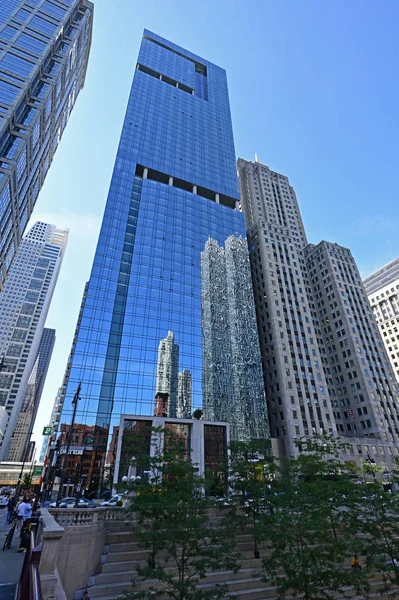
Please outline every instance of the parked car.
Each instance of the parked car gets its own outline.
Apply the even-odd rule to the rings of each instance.
[[[8,499],[6,497],[2,496],[0,496],[0,508],[5,508],[7,505]]]
[[[76,501],[76,497],[63,498],[59,504],[59,508],[74,508]],[[93,508],[97,506],[93,501],[86,498],[79,498],[78,504],[78,508]],[[57,502],[52,502],[50,505],[51,508],[57,508]]]
[[[101,506],[116,506],[119,501],[123,501],[124,499],[124,495],[122,494],[117,494],[113,496],[108,500],[101,502]]]

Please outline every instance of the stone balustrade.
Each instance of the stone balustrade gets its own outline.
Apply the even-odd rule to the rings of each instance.
[[[58,570],[57,563],[60,546],[65,531],[63,527],[58,524],[47,509],[41,509],[41,519],[43,528],[41,533],[43,544],[39,569],[42,593],[44,600],[49,600],[55,597],[59,600],[66,600],[66,597]]]
[[[100,507],[96,508],[48,508],[48,514],[63,533],[57,548],[57,573],[62,584],[65,600],[72,600],[75,590],[82,590],[81,598],[90,576],[93,576],[103,554],[107,530],[107,525],[117,520],[123,520],[124,512],[123,508],[111,507]]]
[[[123,509],[114,507],[99,507],[94,509],[86,508],[52,508],[48,509],[50,513],[58,524],[62,527],[85,526],[92,526],[104,522],[122,519]]]

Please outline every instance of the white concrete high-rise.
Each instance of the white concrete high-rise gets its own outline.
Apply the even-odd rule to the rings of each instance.
[[[263,164],[238,159],[238,166],[242,207],[246,222],[264,377],[273,444],[281,455],[292,455],[296,453],[295,439],[324,432],[341,437],[348,443],[347,460],[358,460],[369,457],[392,467],[393,456],[399,456],[399,391],[368,302],[356,264],[349,249],[324,241],[317,245],[308,244],[296,196],[286,176],[276,173]]]
[[[57,229],[54,225],[37,222],[22,240],[5,284],[0,294],[0,355],[1,359],[0,380],[0,406],[7,408],[8,420],[3,440],[0,444],[0,460],[7,460],[10,448],[11,440],[25,398],[29,378],[33,369],[44,326],[68,240],[68,230]]]
[[[44,328],[37,351],[36,358],[29,380],[23,403],[12,438],[8,460],[11,461],[23,461],[29,435],[32,430],[35,421],[41,398],[55,342],[55,329]]]
[[[374,316],[376,319],[389,358],[397,380],[399,383],[399,259],[397,258],[366,277],[363,281],[371,306]]]

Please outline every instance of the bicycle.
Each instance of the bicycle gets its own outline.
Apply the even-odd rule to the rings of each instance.
[[[12,526],[6,535],[6,537],[2,550],[5,551],[6,549],[10,549],[15,530],[17,522],[17,520],[15,519]]]

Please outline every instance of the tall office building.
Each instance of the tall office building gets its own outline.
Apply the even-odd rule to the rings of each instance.
[[[85,0],[34,0],[2,0],[0,8],[0,285],[1,289],[35,204],[49,167],[79,93],[84,84],[90,48],[93,11],[93,4]]]
[[[168,393],[168,412],[167,416],[176,417],[177,398],[178,378],[179,356],[179,345],[175,343],[174,332],[168,331],[167,337],[159,342],[158,353],[157,369],[156,382],[156,393]]]
[[[192,380],[191,373],[187,368],[182,371],[178,373],[178,388],[177,403],[176,416],[179,418],[190,418],[192,414]]]
[[[272,171],[264,165],[239,159],[238,164],[242,208],[245,214],[265,383],[272,435],[282,456],[296,454],[295,438],[326,432],[334,436],[341,435],[348,443],[348,459],[370,458],[389,464],[398,453],[398,390],[354,260],[349,250],[324,241],[316,246],[308,244],[294,190],[285,176]]]
[[[82,384],[75,422],[96,425],[95,443],[98,472],[102,472],[113,429],[122,414],[152,415],[154,411],[159,341],[171,330],[179,347],[179,370],[190,370],[192,381],[192,403],[194,408],[202,406],[201,255],[209,236],[222,245],[230,235],[245,235],[244,217],[235,207],[239,200],[232,129],[225,70],[150,32],[145,30],[142,41],[91,275],[87,289],[85,302],[62,392],[62,423],[70,424],[72,414],[72,399],[78,384]],[[101,487],[101,481],[91,485]]]
[[[29,378],[24,400],[20,411],[15,429],[12,438],[8,460],[13,461],[22,461],[27,444],[29,433],[33,428],[40,402],[54,346],[55,342],[55,329],[44,328],[40,340],[32,372]]]
[[[68,231],[57,229],[55,226],[37,222],[22,240],[3,290],[0,293],[0,355],[2,359],[2,366],[0,372],[0,405],[6,408],[8,415],[8,422],[4,437],[0,447],[0,460],[6,460],[10,449],[12,435],[25,398],[28,382],[37,358],[37,354],[46,319],[67,243]]]
[[[389,358],[397,380],[399,383],[399,259],[395,259],[367,277],[363,281],[373,313],[378,325]]]
[[[201,256],[201,276],[202,298],[203,397],[204,419],[209,420],[230,422],[232,439],[268,438],[269,433],[261,365],[259,358],[260,351],[256,325],[247,243],[245,239],[230,235],[225,242],[225,247],[220,247],[216,240],[208,238]]]
[[[29,435],[33,422],[35,405],[36,385],[36,381],[38,369],[38,361],[37,358],[29,377],[23,400],[11,440],[10,448],[7,460],[13,462],[17,462],[27,460],[27,456],[29,451],[28,442]]]

